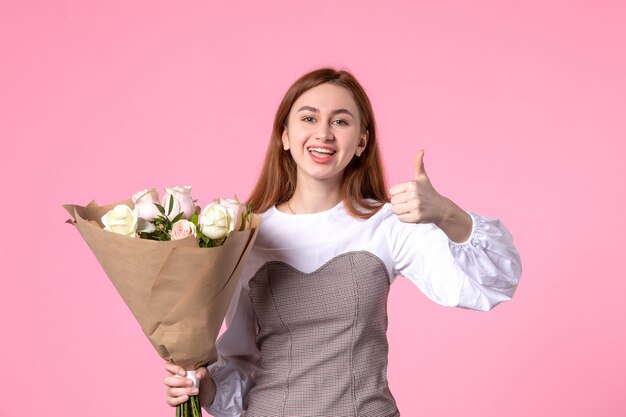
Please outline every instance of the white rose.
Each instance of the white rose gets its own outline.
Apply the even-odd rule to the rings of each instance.
[[[172,229],[170,233],[171,240],[178,240],[183,239],[189,236],[193,236],[196,237],[196,226],[191,222],[185,219],[181,219],[172,225]]]
[[[137,209],[133,210],[129,207],[125,205],[117,205],[116,207],[102,216],[101,220],[104,225],[104,230],[131,237],[135,237],[137,228],[138,214]]]
[[[162,205],[165,209],[165,213],[167,214],[169,210],[170,197],[173,197],[173,204],[172,209],[168,217],[171,220],[181,212],[184,212],[183,218],[190,220],[195,212],[195,205],[191,196],[191,186],[177,186],[173,188],[165,188],[165,194],[162,200]]]
[[[232,211],[231,215],[233,220],[233,230],[240,230],[243,220],[243,216],[246,211],[246,206],[241,203],[236,199],[228,199],[220,198],[219,200],[215,200],[215,202],[220,204],[223,207],[228,209]]]
[[[136,193],[132,196],[132,200],[135,205],[136,210],[137,208],[139,217],[151,221],[156,217],[157,217],[161,214],[155,205],[159,200],[158,192],[154,189],[149,190],[145,189],[147,190],[142,190]]]
[[[217,203],[214,202],[206,206],[202,211],[199,220],[200,231],[206,236],[212,239],[221,239],[227,236],[234,229],[233,215],[233,211],[221,206]]]

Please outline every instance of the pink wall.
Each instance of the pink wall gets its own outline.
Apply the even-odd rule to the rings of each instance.
[[[380,2],[346,1],[313,2],[169,1],[1,1],[0,6],[0,120],[2,203],[2,251],[0,416],[82,416],[88,407],[92,417],[121,415],[172,416],[174,411],[164,404],[163,366],[77,232],[67,225],[61,203],[111,202],[146,187],[192,183],[201,204],[232,191],[247,197],[258,172],[277,102],[289,83],[305,71],[327,64],[351,69],[369,91],[376,111],[390,183],[409,180],[416,149],[426,148],[426,167],[435,186],[463,207],[503,219],[515,237],[524,265],[523,280],[514,301],[485,314],[435,306],[403,278],[393,285],[390,300],[390,384],[404,416],[626,416],[626,314],[624,157],[626,134],[626,7],[624,1],[430,1]]]

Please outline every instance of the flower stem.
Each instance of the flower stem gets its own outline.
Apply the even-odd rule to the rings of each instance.
[[[194,417],[202,417],[201,409],[200,404],[199,397],[197,396],[192,396],[190,400],[191,409],[192,413],[191,416]]]
[[[202,417],[201,409],[200,405],[199,396],[191,396],[189,400],[184,403],[177,406],[176,409],[176,417]]]

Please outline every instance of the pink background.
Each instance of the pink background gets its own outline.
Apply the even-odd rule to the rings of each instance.
[[[512,232],[523,259],[524,275],[515,299],[486,314],[436,306],[404,279],[396,280],[389,299],[390,384],[403,416],[626,416],[626,277],[624,273],[624,156],[626,133],[626,4],[622,1],[494,1],[316,2],[7,0],[0,2],[0,104],[2,247],[0,416],[83,416],[145,415],[173,417],[174,411],[164,404],[163,365],[77,232],[66,224],[62,203],[110,202],[123,199],[142,188],[192,184],[201,205],[220,195],[248,196],[260,167],[277,102],[290,83],[304,72],[326,64],[348,68],[361,80],[373,102],[390,184],[411,179],[413,157],[419,148],[426,149],[426,168],[436,188],[466,209],[501,218]]]

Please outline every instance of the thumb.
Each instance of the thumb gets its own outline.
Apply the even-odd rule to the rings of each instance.
[[[426,175],[423,158],[425,153],[424,150],[419,150],[416,156],[414,163],[414,171],[415,179],[417,179],[422,176]]]

